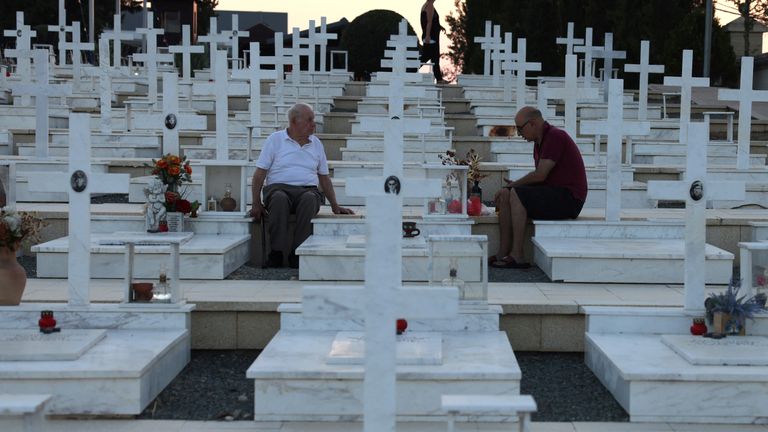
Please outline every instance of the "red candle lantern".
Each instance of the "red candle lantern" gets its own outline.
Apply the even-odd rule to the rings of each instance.
[[[397,319],[396,324],[396,333],[399,335],[403,334],[405,330],[406,330],[408,325],[406,320],[401,318],[402,319]]]
[[[693,323],[690,328],[691,334],[697,336],[703,335],[707,333],[707,329],[704,318],[694,318]]]
[[[41,332],[46,333],[50,333],[55,330],[56,322],[53,315],[53,311],[47,310],[41,312],[41,317],[38,322],[39,326]]]

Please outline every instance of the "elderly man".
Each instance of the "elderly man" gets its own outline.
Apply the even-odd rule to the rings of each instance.
[[[338,205],[330,178],[325,151],[321,141],[313,134],[315,130],[314,113],[309,104],[297,103],[288,110],[289,125],[287,129],[273,133],[266,139],[256,164],[257,168],[252,181],[253,204],[250,214],[257,222],[264,215],[269,215],[270,251],[268,262],[269,267],[282,267],[287,253],[290,268],[298,268],[298,258],[294,252],[312,233],[311,219],[317,214],[322,203],[322,196],[318,188],[318,183],[329,201],[334,214],[354,214],[351,210]],[[291,213],[296,213],[296,226],[293,235],[293,242],[289,243],[288,218]]]
[[[524,262],[523,239],[527,219],[555,220],[574,219],[579,215],[587,195],[587,186],[586,173],[582,157],[578,148],[571,137],[564,131],[552,126],[543,120],[541,112],[533,107],[524,107],[515,115],[516,132],[529,142],[534,142],[533,153],[535,169],[519,179],[514,181],[505,179],[507,185],[496,194],[495,200],[499,216],[500,243],[498,253],[488,258],[491,266],[502,268],[528,268],[531,264]]]

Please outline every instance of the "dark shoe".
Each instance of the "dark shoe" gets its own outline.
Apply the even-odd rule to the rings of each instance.
[[[290,268],[294,269],[298,269],[299,267],[299,258],[295,253],[291,253],[288,258],[289,266]]]
[[[520,263],[516,261],[513,257],[507,256],[499,260],[497,260],[490,264],[493,268],[502,268],[523,269],[527,269],[532,266],[528,263]]]
[[[267,267],[272,268],[278,268],[283,267],[283,253],[279,251],[271,251],[268,257],[267,263]]]
[[[489,266],[493,266],[494,263],[498,261],[498,258],[494,255],[492,255],[488,257],[488,264]]]

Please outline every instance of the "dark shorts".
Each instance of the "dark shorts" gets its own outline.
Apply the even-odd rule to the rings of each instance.
[[[573,197],[571,193],[567,188],[545,185],[527,185],[514,187],[515,191],[524,207],[526,207],[528,218],[532,219],[547,220],[551,220],[574,219],[578,217],[584,203]]]

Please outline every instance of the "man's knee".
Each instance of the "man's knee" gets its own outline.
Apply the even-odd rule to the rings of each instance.
[[[287,208],[290,204],[290,200],[288,196],[284,191],[278,190],[271,193],[267,201],[267,207],[270,211],[275,208]]]
[[[509,202],[510,193],[510,189],[508,188],[501,188],[496,192],[494,200],[497,204],[498,205],[499,203],[504,204]]]
[[[320,206],[320,199],[318,195],[315,191],[308,190],[299,196],[296,207],[298,213],[300,210],[311,211],[316,214],[319,210]]]

